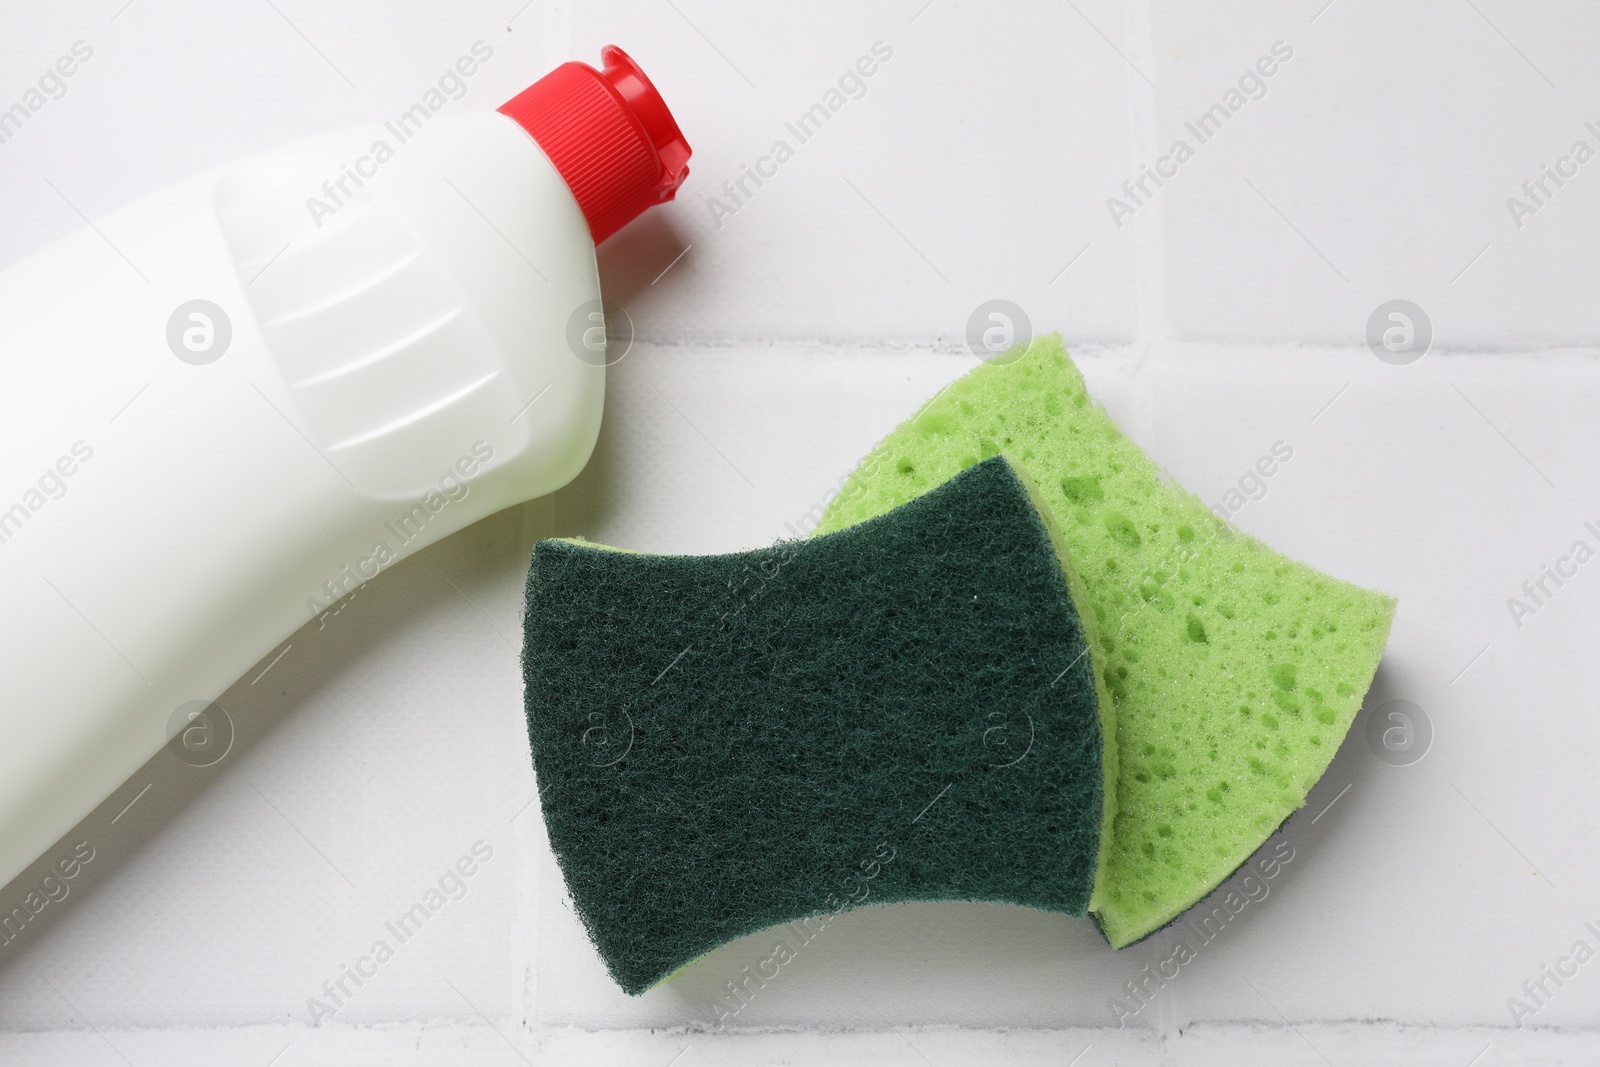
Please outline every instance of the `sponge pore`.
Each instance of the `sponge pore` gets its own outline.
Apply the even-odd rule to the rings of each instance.
[[[1103,681],[1113,700],[1120,770],[1112,842],[1091,909],[1110,944],[1120,948],[1160,928],[1228,877],[1298,807],[1323,773],[1347,731],[1373,678],[1393,618],[1394,598],[1345,583],[1283,556],[1216,517],[1203,503],[1166,477],[1091,398],[1056,335],[979,366],[936,397],[877,446],[832,501],[814,532],[826,535],[910,500],[997,451],[1016,457],[1033,477],[1066,542],[1065,558],[1078,561],[1103,655]]]
[[[896,510],[835,535],[737,554],[702,557],[639,555],[567,540],[538,543],[529,574],[523,668],[532,753],[547,830],[578,913],[615,980],[636,994],[722,942],[789,920],[819,929],[833,913],[863,904],[946,899],[988,900],[1082,916],[1091,897],[1106,816],[1109,740],[1095,660],[1047,526],[1011,464],[997,456]]]

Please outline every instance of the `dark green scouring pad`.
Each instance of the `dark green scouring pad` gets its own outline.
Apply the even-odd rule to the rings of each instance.
[[[1067,559],[1079,562],[1088,595],[1079,601],[1095,621],[1115,712],[1120,760],[1114,829],[1091,911],[1111,944],[1121,948],[1170,922],[1239,867],[1306,798],[1339,747],[1375,674],[1395,609],[1395,598],[1346,583],[1283,556],[1228,524],[1162,472],[1090,396],[1058,336],[1049,336],[980,366],[942,392],[880,443],[834,499],[816,529],[823,536],[895,507],[998,452],[1016,456],[1037,480],[1045,514],[1056,516]]]
[[[915,900],[985,900],[1082,915],[1092,895],[1114,794],[1114,736],[1091,631],[1073,602],[1075,580],[1019,472],[998,455],[910,502],[836,534],[744,553],[703,557],[642,555],[568,540],[538,544],[528,579],[523,665],[532,753],[547,830],[575,905],[609,970],[625,991],[635,995],[719,944],[776,924],[868,904]]]

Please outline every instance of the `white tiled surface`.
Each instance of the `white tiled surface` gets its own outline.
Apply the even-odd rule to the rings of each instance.
[[[155,763],[88,823],[98,852],[84,881],[0,959],[0,1062],[26,1064],[669,1063],[878,1061],[1076,1063],[1587,1063],[1595,1057],[1600,963],[1585,964],[1517,1031],[1506,1002],[1600,923],[1595,789],[1600,573],[1586,568],[1518,629],[1505,601],[1600,519],[1596,159],[1517,229],[1504,201],[1600,122],[1599,17],[1580,3],[1167,3],[818,3],[788,10],[687,0],[568,4],[191,3],[113,0],[70,8],[0,0],[0,107],[81,38],[95,57],[0,153],[0,263],[10,263],[92,217],[190,172],[280,141],[400,111],[479,38],[496,53],[454,108],[492,108],[552,65],[621,42],[655,76],[696,148],[693,177],[677,203],[653,213],[601,250],[604,281],[647,339],[615,369],[600,450],[573,487],[490,519],[372,581],[323,632],[306,631],[264,681],[227,697],[243,735],[235,753],[206,772]],[[961,342],[973,307],[1000,296],[1066,336],[1111,412],[1185,484],[1214,501],[1278,440],[1295,456],[1236,517],[1243,527],[1328,571],[1400,594],[1402,609],[1373,700],[1308,807],[1282,831],[1296,858],[1252,906],[1121,1031],[1106,1028],[1120,984],[1169,952],[1176,933],[1113,955],[1086,923],[980,904],[911,906],[846,915],[737,1018],[737,1034],[704,1033],[712,990],[769,948],[761,935],[719,950],[669,986],[630,1000],[610,985],[565,903],[532,798],[514,647],[527,554],[536,537],[575,533],[640,549],[710,552],[768,543],[811,508],[883,431],[972,363]],[[329,1023],[313,1028],[306,1004],[477,841],[494,855]],[[1119,230],[1105,203],[1280,40],[1294,56]],[[865,89],[719,226],[707,203],[878,40],[894,50]],[[1436,348],[1407,368],[1381,364],[1363,345],[1367,315],[1394,296],[1428,309]],[[1423,762],[1398,768],[1375,759],[1364,736],[1373,705],[1393,698],[1422,706],[1436,735]]]
[[[1581,296],[1600,272],[1589,250],[1600,228],[1600,168],[1585,167],[1519,228],[1505,202],[1581,138],[1600,151],[1600,138],[1583,127],[1596,118],[1593,72],[1572,49],[1595,32],[1591,13],[1576,5],[1501,2],[1375,6],[1338,0],[1309,22],[1324,0],[1292,5],[1226,0],[1219,4],[1153,3],[1154,77],[1160,89],[1154,124],[1163,150],[1280,40],[1294,53],[1266,83],[1266,92],[1234,114],[1161,193],[1169,316],[1180,336],[1220,340],[1359,342],[1367,313],[1382,300],[1404,296],[1430,309],[1444,342],[1462,346],[1567,342],[1595,337],[1600,309]]]

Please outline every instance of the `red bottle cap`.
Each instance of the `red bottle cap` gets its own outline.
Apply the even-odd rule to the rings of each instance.
[[[533,137],[569,185],[585,215],[597,245],[653,205],[672,200],[687,174],[691,149],[658,91],[637,64],[620,48],[610,44],[602,50],[602,71],[577,61],[563,64],[498,109],[517,122]]]

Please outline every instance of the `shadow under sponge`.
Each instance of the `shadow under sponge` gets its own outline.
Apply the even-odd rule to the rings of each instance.
[[[1098,665],[1055,544],[1022,476],[998,455],[890,512],[830,535],[737,554],[699,557],[644,555],[571,540],[538,543],[527,583],[523,670],[532,753],[546,828],[577,911],[615,980],[636,995],[721,943],[776,925],[873,903],[979,899],[1083,916],[1094,884],[1108,799],[1106,772],[1115,730],[1104,723]]]

